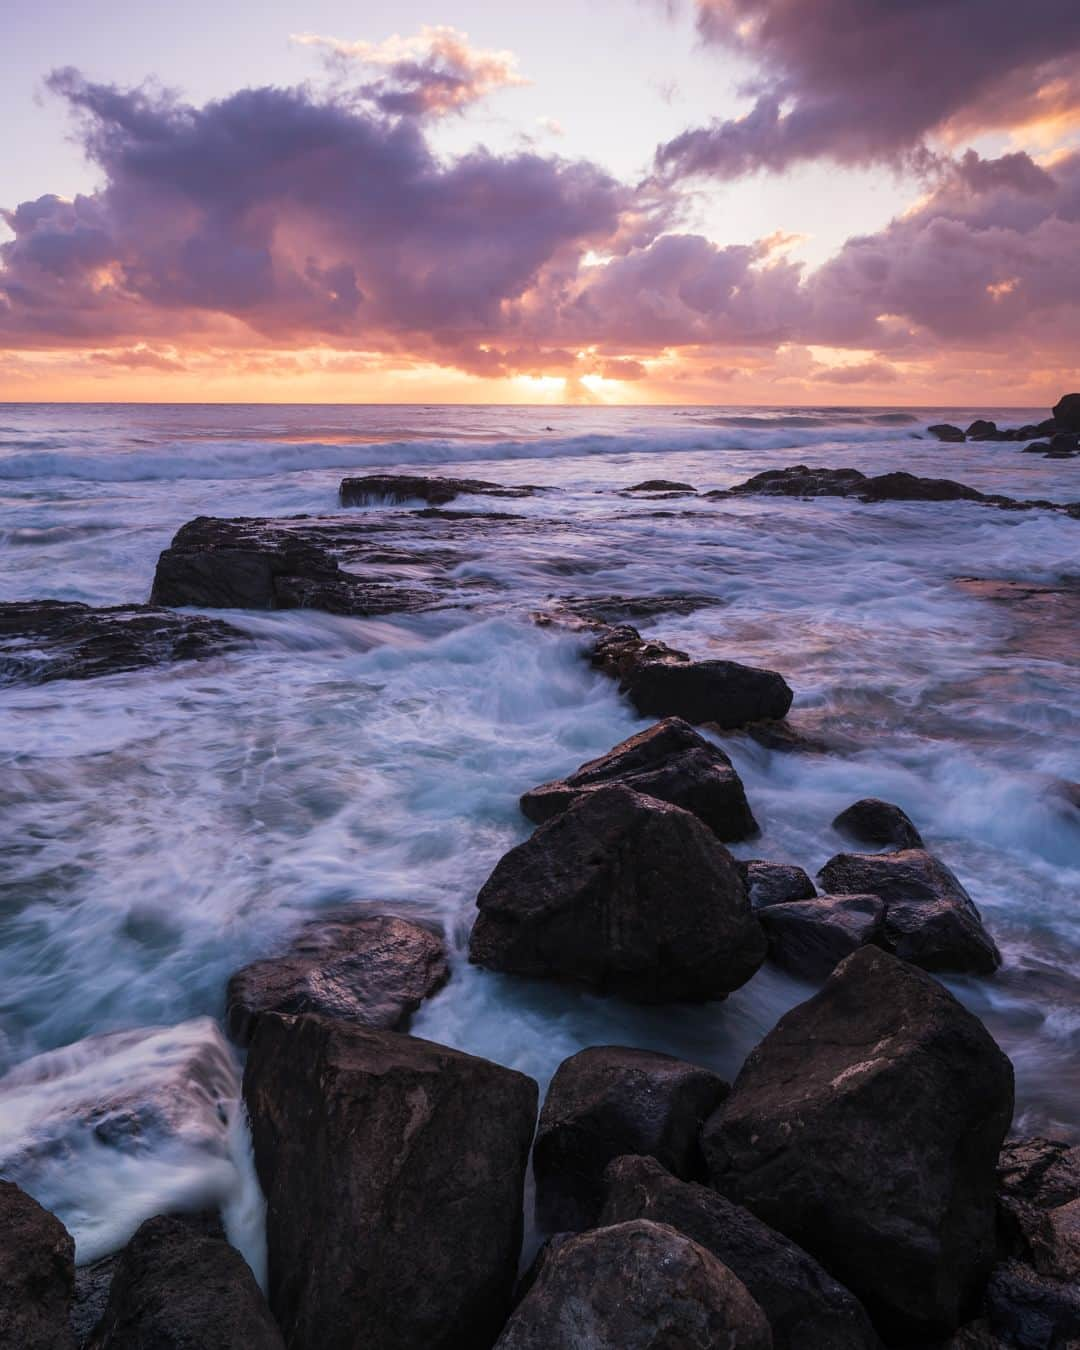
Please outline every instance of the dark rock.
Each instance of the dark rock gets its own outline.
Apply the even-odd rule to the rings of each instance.
[[[76,1268],[74,1298],[70,1315],[70,1324],[79,1350],[83,1350],[105,1311],[114,1274],[120,1259],[119,1252]]]
[[[881,944],[901,958],[929,970],[992,974],[1002,962],[996,945],[984,927],[977,908],[954,874],[938,859],[920,848],[877,854],[840,853],[828,861],[816,877],[823,892],[835,895],[872,893],[887,902]]]
[[[538,1223],[546,1231],[578,1231],[595,1226],[603,1199],[603,1173],[609,1161],[625,1153],[653,1157],[674,1175],[687,1179],[704,1179],[705,1171],[698,1139],[703,1122],[727,1095],[729,1085],[713,1072],[664,1054],[624,1047],[602,1046],[587,1048],[562,1063],[553,1078],[541,1112],[533,1153]]]
[[[677,805],[697,816],[722,840],[740,840],[758,833],[758,827],[748,804],[742,782],[726,754],[679,718],[668,718],[626,740],[605,755],[584,764],[565,779],[547,783],[524,794],[520,802],[523,813],[533,822],[542,823],[566,808],[573,801],[605,784],[619,782],[635,791]]]
[[[961,442],[965,440],[965,434],[963,430],[950,424],[935,424],[927,428],[928,433],[940,441],[947,442]]]
[[[898,501],[990,501],[986,495],[966,485],[947,479],[924,478],[901,471],[870,477],[857,495],[865,502],[893,500]]]
[[[442,506],[462,495],[483,495],[504,498],[520,498],[533,495],[540,489],[530,486],[508,487],[482,480],[402,475],[368,475],[341,480],[339,497],[342,507],[376,504],[398,504],[414,500],[422,500],[433,506]]]
[[[445,1350],[491,1346],[508,1311],[521,1242],[524,1175],[536,1116],[537,1084],[522,1074],[427,1041],[312,1015],[293,1017],[261,1016],[248,1054],[243,1091],[250,1118],[257,1171],[266,1197],[270,1301],[288,1345],[350,1350],[361,1343],[369,1350]]]
[[[1080,1283],[1080,1146],[1061,1141],[1035,1138],[1008,1141],[1002,1150],[998,1166],[999,1188],[999,1244],[1004,1255],[1024,1261],[1044,1277]]]
[[[867,944],[882,945],[886,904],[876,895],[824,895],[811,899],[774,905],[758,911],[769,942],[769,957],[776,964],[794,974],[812,980],[826,977],[842,959]]]
[[[1049,444],[1048,457],[1056,457],[1067,458],[1080,454],[1080,434],[1072,432],[1059,432],[1051,438]]]
[[[751,860],[738,863],[744,875],[752,908],[758,910],[769,906],[814,898],[817,893],[811,878],[803,869],[795,865],[775,863],[761,860]]]
[[[1053,417],[1056,425],[1059,429],[1075,432],[1080,432],[1080,393],[1070,393],[1063,396],[1053,408]]]
[[[443,986],[449,977],[443,940],[429,929],[399,917],[383,914],[350,914],[346,911],[337,916],[317,918],[304,926],[287,953],[253,963],[235,973],[229,980],[226,998],[226,1023],[230,1037],[243,1047],[250,1043],[258,1017],[265,1012],[295,1014],[313,1012],[387,1030],[405,1030],[420,1003]]]
[[[672,480],[655,479],[642,482],[625,489],[626,492],[663,493],[695,493],[696,489],[692,485]]]
[[[726,1102],[704,1127],[703,1145],[715,1187],[802,1246],[861,1300],[889,1343],[946,1336],[970,1314],[994,1259],[995,1162],[1013,1111],[1013,1068],[979,1021],[931,976],[871,946],[842,961],[816,996],[786,1014],[747,1059]]]
[[[764,471],[733,487],[730,493],[738,495],[779,495],[804,497],[827,496],[849,496],[859,491],[867,480],[862,472],[853,468],[837,469],[798,465],[785,468]]]
[[[995,422],[983,419],[977,419],[966,428],[965,435],[967,439],[979,441],[996,439],[999,433]]]
[[[1050,450],[1050,445],[1048,441],[1035,441],[1025,447],[1021,453],[1034,454],[1036,453],[1046,455]]]
[[[639,1219],[669,1225],[712,1253],[742,1281],[771,1324],[774,1350],[878,1350],[880,1343],[860,1302],[804,1251],[755,1217],[751,1212],[706,1187],[676,1179],[652,1158],[626,1156],[611,1162],[605,1174],[605,1203],[598,1223],[602,1227]]]
[[[995,1269],[987,1285],[985,1299],[990,1329],[1009,1350],[1074,1350],[1080,1343],[1080,1283],[1047,1279],[1020,1262],[1006,1262]]]
[[[865,798],[856,802],[838,815],[832,822],[833,828],[862,843],[891,846],[900,849],[924,847],[922,838],[913,823],[903,810],[894,804],[875,798]]]
[[[79,603],[50,600],[0,602],[0,682],[42,683],[62,679],[83,679],[131,671],[176,661],[205,659],[241,642],[245,636],[227,623],[197,615],[181,615],[144,605],[97,608]]]
[[[740,1280],[708,1251],[671,1227],[647,1221],[632,1221],[585,1233],[560,1244],[545,1260],[530,1291],[517,1308],[498,1341],[498,1350],[646,1350],[771,1350],[772,1340],[766,1318]]]
[[[69,1325],[69,1313],[74,1291],[74,1242],[61,1222],[12,1182],[0,1181],[0,1345],[11,1350],[74,1350],[75,1340]]]
[[[749,738],[766,749],[783,753],[812,754],[817,755],[837,752],[843,748],[839,741],[829,740],[802,730],[788,721],[769,721],[751,722],[741,729]]]
[[[503,857],[477,897],[479,913],[470,938],[470,961],[497,970],[531,976],[573,978],[636,1001],[651,1002],[721,998],[747,981],[763,962],[766,944],[733,858],[701,821],[686,811],[616,784],[585,795]]]
[[[88,1344],[88,1350],[245,1350],[284,1350],[285,1343],[253,1276],[242,1256],[220,1236],[185,1218],[160,1216],[146,1221],[129,1242],[117,1262],[105,1311]]]
[[[687,615],[705,608],[718,607],[724,603],[718,596],[689,593],[672,593],[649,596],[606,595],[590,596],[565,596],[558,599],[559,610],[597,625],[621,625],[633,620],[648,619],[665,614]]]

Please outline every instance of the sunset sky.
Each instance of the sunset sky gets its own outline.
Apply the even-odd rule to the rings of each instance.
[[[518,5],[322,0],[136,7],[127,0],[18,0],[0,59],[0,400],[543,401],[1045,405],[1080,382],[1080,2],[1065,0],[609,0]]]

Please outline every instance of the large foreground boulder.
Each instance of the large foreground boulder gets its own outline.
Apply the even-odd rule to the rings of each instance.
[[[453,501],[460,495],[483,495],[501,498],[519,498],[532,495],[539,489],[529,486],[508,487],[482,480],[397,474],[375,474],[341,480],[339,498],[342,506],[382,504],[399,504],[414,500],[421,500],[432,506],[441,506]]]
[[[897,1344],[946,1336],[971,1313],[994,1260],[996,1161],[1013,1109],[1013,1068],[980,1022],[930,975],[869,946],[847,958],[814,997],[788,1012],[749,1056],[727,1101],[707,1123],[702,1138],[712,1182],[718,1190],[806,1249],[862,1300],[884,1339]]]
[[[817,875],[822,890],[832,895],[878,895],[886,904],[880,945],[926,970],[991,974],[1001,965],[1000,953],[983,924],[978,909],[957,878],[945,864],[924,850],[914,848],[879,854],[842,853],[829,860]]]
[[[477,897],[478,914],[469,943],[470,960],[494,970],[536,977],[565,977],[638,1001],[657,1002],[721,998],[746,982],[763,962],[767,943],[750,908],[743,881],[732,856],[695,815],[615,784],[583,796],[502,858]]]
[[[865,798],[857,801],[840,813],[832,822],[833,828],[860,843],[903,849],[924,847],[922,838],[911,820],[900,807],[877,798]]]
[[[728,1084],[711,1071],[664,1054],[626,1047],[598,1046],[585,1049],[562,1063],[553,1078],[541,1112],[533,1153],[538,1222],[545,1231],[581,1230],[594,1225],[602,1203],[604,1170],[611,1160],[626,1153],[652,1156],[673,1174],[688,1179],[704,1178],[704,1164],[699,1144],[701,1126],[728,1093]]]
[[[769,1320],[775,1350],[879,1350],[880,1342],[858,1300],[807,1253],[744,1209],[704,1186],[677,1179],[650,1157],[624,1156],[612,1162],[605,1173],[605,1201],[598,1223],[602,1227],[640,1219],[669,1225],[710,1251],[742,1281]]]
[[[158,1217],[145,1221],[125,1248],[117,1262],[105,1311],[88,1343],[87,1350],[234,1350],[284,1350],[285,1343],[253,1275],[240,1253],[228,1244],[216,1226],[194,1217]]]
[[[0,1181],[0,1345],[17,1350],[74,1350],[75,1340],[69,1325],[69,1313],[74,1292],[74,1242],[61,1222],[12,1182]]]
[[[534,822],[543,823],[586,794],[607,783],[618,782],[638,792],[677,805],[697,816],[723,841],[741,840],[759,832],[748,803],[743,785],[728,756],[680,718],[671,717],[620,743],[610,752],[584,764],[565,779],[547,783],[524,794],[520,803],[523,813]]]
[[[771,1350],[773,1343],[766,1318],[740,1280],[704,1248],[669,1226],[647,1221],[633,1221],[595,1230],[560,1243],[545,1259],[534,1282],[499,1338],[497,1350],[720,1350]]]
[[[444,941],[431,930],[395,915],[344,912],[306,923],[286,953],[247,965],[230,977],[226,997],[226,1023],[231,1038],[244,1047],[250,1042],[258,1016],[267,1011],[291,1014],[314,1012],[381,1029],[404,1030],[421,1002],[442,987],[449,977]]]
[[[242,1086],[250,1118],[256,1165],[266,1198],[270,1303],[289,1346],[299,1350],[397,1350],[444,1350],[491,1346],[507,1314],[522,1238],[524,1176],[536,1114],[537,1086],[522,1074],[427,1041],[312,1015],[294,1017],[266,1014],[258,1019]]]
[[[769,940],[769,956],[774,963],[796,975],[813,980],[826,977],[839,962],[860,948],[869,944],[881,945],[886,907],[884,902],[875,895],[826,896],[765,907],[758,913]]]

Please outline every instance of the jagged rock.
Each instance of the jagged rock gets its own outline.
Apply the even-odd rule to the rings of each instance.
[[[449,977],[444,942],[432,930],[394,915],[344,912],[336,916],[325,916],[306,923],[286,953],[244,966],[230,978],[226,996],[226,1024],[231,1038],[243,1047],[250,1042],[258,1018],[263,1012],[296,1013],[316,1012],[380,1029],[405,1030],[419,1004],[443,986]]]
[[[885,903],[876,895],[821,895],[813,899],[777,904],[758,911],[769,942],[769,957],[776,964],[794,974],[809,979],[825,978],[847,955],[869,944],[881,945],[886,908]]]
[[[1080,393],[1068,393],[1061,398],[1052,410],[1055,422],[1059,428],[1067,431],[1080,432]]]
[[[816,877],[822,891],[831,895],[873,894],[885,901],[884,927],[878,943],[899,956],[928,970],[957,971],[991,975],[1002,962],[995,943],[983,925],[978,909],[955,875],[941,861],[920,848],[877,854],[841,853],[829,860]]]
[[[632,1221],[585,1233],[563,1242],[547,1256],[533,1284],[498,1340],[496,1350],[687,1350],[772,1350],[772,1339],[765,1316],[737,1277],[701,1246],[669,1226],[645,1221]]]
[[[963,442],[966,438],[963,430],[950,424],[935,424],[927,428],[928,433],[940,441],[947,442]]]
[[[285,1344],[253,1275],[240,1253],[227,1243],[218,1226],[195,1218],[158,1216],[143,1223],[122,1252],[116,1265],[105,1310],[89,1341],[87,1350],[226,1350],[284,1350]]]
[[[414,500],[422,500],[433,506],[442,506],[454,500],[460,495],[483,495],[501,498],[521,498],[533,495],[540,489],[530,486],[505,486],[481,480],[411,475],[381,475],[377,474],[345,479],[340,483],[339,497],[342,507],[376,504],[398,504]]]
[[[52,600],[0,602],[0,682],[42,683],[62,679],[83,679],[126,672],[176,661],[203,659],[243,642],[245,636],[227,623],[197,615],[180,615],[145,605],[95,608],[85,604]]]
[[[74,1290],[74,1242],[61,1222],[12,1182],[4,1180],[0,1182],[0,1345],[11,1350],[75,1350],[75,1340],[68,1321]]]
[[[755,911],[769,906],[814,898],[817,892],[812,880],[803,869],[795,865],[775,863],[762,860],[750,860],[738,864],[744,876],[751,905]]]
[[[998,1166],[999,1187],[999,1240],[1005,1255],[1024,1261],[1044,1277],[1080,1284],[1080,1145],[1071,1145],[1065,1141],[1036,1138],[1008,1141],[1002,1150]]]
[[[891,1343],[922,1342],[949,1335],[970,1313],[994,1260],[995,1164],[1013,1109],[1013,1068],[980,1022],[931,976],[871,946],[842,961],[817,995],[787,1013],[747,1059],[726,1102],[705,1125],[702,1140],[713,1186],[803,1247],[863,1302],[883,1337]]]
[[[309,1014],[297,1017],[267,1014],[259,1019],[248,1055],[243,1090],[251,1124],[255,1161],[266,1199],[270,1303],[288,1345],[334,1350],[401,1350],[491,1346],[507,1314],[521,1245],[524,1176],[536,1117],[536,1082],[514,1071],[427,1041]]]
[[[771,1324],[774,1350],[879,1350],[880,1343],[860,1302],[803,1250],[750,1213],[707,1187],[675,1178],[651,1157],[624,1156],[611,1162],[604,1176],[604,1205],[598,1221],[600,1228],[633,1220],[647,1220],[671,1226],[712,1253],[742,1281]]]
[[[626,1047],[600,1046],[585,1049],[562,1063],[553,1078],[541,1112],[533,1153],[538,1222],[544,1231],[578,1231],[595,1226],[603,1198],[603,1174],[608,1163],[622,1154],[639,1154],[655,1158],[671,1173],[685,1179],[704,1179],[705,1171],[698,1140],[702,1124],[728,1093],[728,1084],[711,1071],[664,1054]]]
[[[730,493],[737,495],[777,495],[807,497],[822,496],[847,496],[859,491],[867,480],[862,472],[853,468],[829,468],[798,465],[784,468],[764,471],[731,488]]]
[[[865,798],[856,802],[839,814],[832,822],[833,828],[862,843],[891,846],[899,849],[924,848],[923,840],[913,823],[903,810],[894,804],[875,798]]]
[[[746,798],[744,786],[726,754],[679,718],[666,719],[623,742],[603,756],[582,765],[564,780],[551,781],[524,794],[519,805],[530,820],[541,824],[566,808],[570,803],[608,783],[619,782],[640,793],[677,805],[697,816],[723,841],[741,840],[759,832]]]
[[[477,897],[478,916],[470,937],[469,960],[495,970],[530,976],[571,978],[638,1001],[651,1002],[721,998],[747,981],[765,959],[764,932],[750,910],[742,878],[731,855],[694,815],[615,783],[585,795],[503,857]]]

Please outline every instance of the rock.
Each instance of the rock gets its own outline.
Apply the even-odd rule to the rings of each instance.
[[[807,497],[824,496],[848,496],[860,490],[867,480],[862,472],[853,468],[837,469],[797,465],[784,468],[764,471],[729,489],[733,495],[777,495]]]
[[[863,502],[892,500],[897,501],[988,501],[993,500],[977,490],[952,480],[920,477],[903,471],[898,471],[868,478],[858,495]]]
[[[259,1018],[245,1068],[243,1094],[249,1112],[256,1167],[266,1196],[270,1303],[288,1345],[323,1350],[403,1350],[421,1346],[431,1350],[491,1346],[507,1314],[521,1243],[524,1175],[536,1116],[537,1084],[517,1072],[424,1040],[309,1014],[297,1017],[267,1014]]]
[[[862,843],[891,846],[899,849],[924,848],[923,840],[913,823],[903,810],[895,805],[876,798],[865,798],[856,802],[838,815],[832,822],[833,828]]]
[[[635,791],[677,805],[697,816],[722,840],[740,840],[758,833],[758,826],[749,807],[741,780],[726,754],[679,718],[671,717],[622,742],[605,755],[584,764],[565,779],[547,783],[524,794],[520,802],[523,813],[533,822],[542,823],[565,809],[572,802],[606,784],[619,782]]]
[[[1075,432],[1080,432],[1080,393],[1068,393],[1061,398],[1052,410],[1054,419],[1059,429]]]
[[[176,661],[206,659],[245,640],[243,633],[223,622],[196,615],[180,615],[145,605],[95,608],[81,603],[46,600],[0,602],[0,681],[39,684],[62,679],[84,679],[132,671]]]
[[[589,1232],[561,1243],[544,1262],[532,1286],[498,1340],[496,1350],[716,1350],[771,1350],[772,1340],[765,1316],[737,1277],[705,1249],[667,1225],[636,1220]]]
[[[1074,1350],[1080,1343],[1080,1284],[1063,1282],[1042,1277],[1029,1267],[1019,1262],[1006,1262],[995,1269],[988,1283],[985,1296],[989,1327],[1007,1348],[1020,1347],[1024,1350]]]
[[[708,1250],[742,1282],[770,1322],[774,1350],[879,1350],[880,1343],[860,1302],[803,1250],[755,1217],[751,1212],[706,1187],[676,1179],[652,1158],[625,1156],[612,1161],[605,1173],[605,1199],[598,1225],[602,1227],[641,1219],[671,1226]]]
[[[482,480],[402,475],[368,475],[341,480],[339,497],[342,507],[377,504],[398,504],[419,499],[433,506],[442,506],[462,495],[483,495],[501,498],[521,498],[533,495],[540,489],[530,486],[508,487]]]
[[[637,1001],[658,1002],[720,998],[746,982],[763,962],[766,946],[763,931],[751,911],[741,876],[730,854],[698,819],[682,809],[614,784],[588,794],[536,830],[532,837],[503,856],[477,898],[479,913],[470,938],[469,960],[492,969],[529,976],[570,978]]]
[[[604,1170],[611,1160],[626,1153],[654,1157],[671,1173],[685,1179],[704,1179],[705,1171],[698,1140],[702,1123],[728,1094],[728,1084],[711,1071],[664,1054],[618,1046],[600,1046],[587,1048],[562,1063],[553,1078],[541,1112],[533,1153],[538,1223],[544,1231],[578,1231],[595,1226],[602,1203]]]
[[[88,1344],[88,1350],[248,1350],[284,1350],[285,1344],[253,1275],[240,1253],[230,1246],[219,1231],[189,1218],[159,1216],[144,1222],[123,1251],[117,1263],[105,1311]]]
[[[691,485],[678,481],[659,479],[643,481],[624,490],[630,493],[640,492],[647,493],[695,493],[696,489]]]
[[[981,1023],[932,977],[873,947],[864,947],[840,964],[817,994],[785,1015],[747,1059],[726,1102],[705,1125],[702,1140],[713,1186],[810,1252],[864,1303],[879,1332],[890,1343],[947,1336],[968,1315],[994,1260],[995,1163],[1013,1110],[1013,1068]]]
[[[718,607],[724,603],[718,596],[690,593],[671,593],[651,596],[606,595],[588,596],[563,596],[558,599],[558,609],[595,625],[606,626],[620,625],[636,619],[647,619],[666,614],[688,615],[702,609]]]
[[[774,905],[758,911],[769,942],[769,957],[776,964],[794,974],[812,980],[824,978],[849,954],[868,944],[881,944],[886,908],[885,903],[876,895],[823,895],[811,899]]]
[[[744,875],[752,909],[757,910],[773,905],[814,898],[817,893],[814,885],[808,874],[798,866],[757,860],[738,863]]]
[[[90,1263],[76,1268],[74,1299],[71,1310],[70,1323],[79,1350],[84,1350],[105,1311],[114,1274],[120,1259],[118,1252]]]
[[[1049,444],[1048,457],[1067,458],[1080,454],[1080,434],[1073,432],[1058,432],[1051,438]]]
[[[1036,453],[1045,455],[1049,453],[1051,448],[1049,441],[1035,441],[1025,447],[1021,453],[1036,454]]]
[[[0,1182],[0,1345],[15,1350],[74,1350],[75,1340],[69,1325],[69,1312],[74,1292],[74,1242],[61,1222],[16,1185],[6,1180]]]
[[[1061,1141],[1037,1138],[1008,1141],[1002,1150],[998,1166],[999,1245],[1005,1255],[1022,1260],[1042,1276],[1080,1284],[1080,1146]]]
[[[1050,417],[1034,427],[1031,434],[1039,436],[1051,436],[1055,434],[1059,431],[1068,429],[1054,417]]]
[[[927,428],[928,433],[940,441],[947,442],[961,442],[965,440],[965,434],[963,430],[950,424],[935,424]]]
[[[345,911],[336,916],[321,917],[305,924],[286,954],[256,962],[236,972],[229,981],[226,998],[226,1023],[230,1037],[241,1046],[249,1045],[258,1017],[267,1011],[292,1014],[313,1012],[387,1030],[404,1030],[421,1002],[441,988],[450,977],[443,940],[429,929],[396,916],[384,914],[351,914]]]
[[[845,747],[838,738],[827,739],[805,731],[786,720],[782,721],[765,721],[750,723],[741,729],[749,738],[766,749],[783,753],[812,754],[816,755],[842,752]]]
[[[818,873],[817,881],[823,892],[835,895],[874,894],[887,902],[880,944],[902,958],[929,970],[991,974],[1001,965],[1000,953],[983,924],[976,905],[952,872],[939,859],[919,848],[877,854],[841,853],[830,859]]]
[[[965,435],[967,439],[979,441],[989,440],[998,438],[999,432],[995,422],[983,419],[976,419],[966,429]]]

